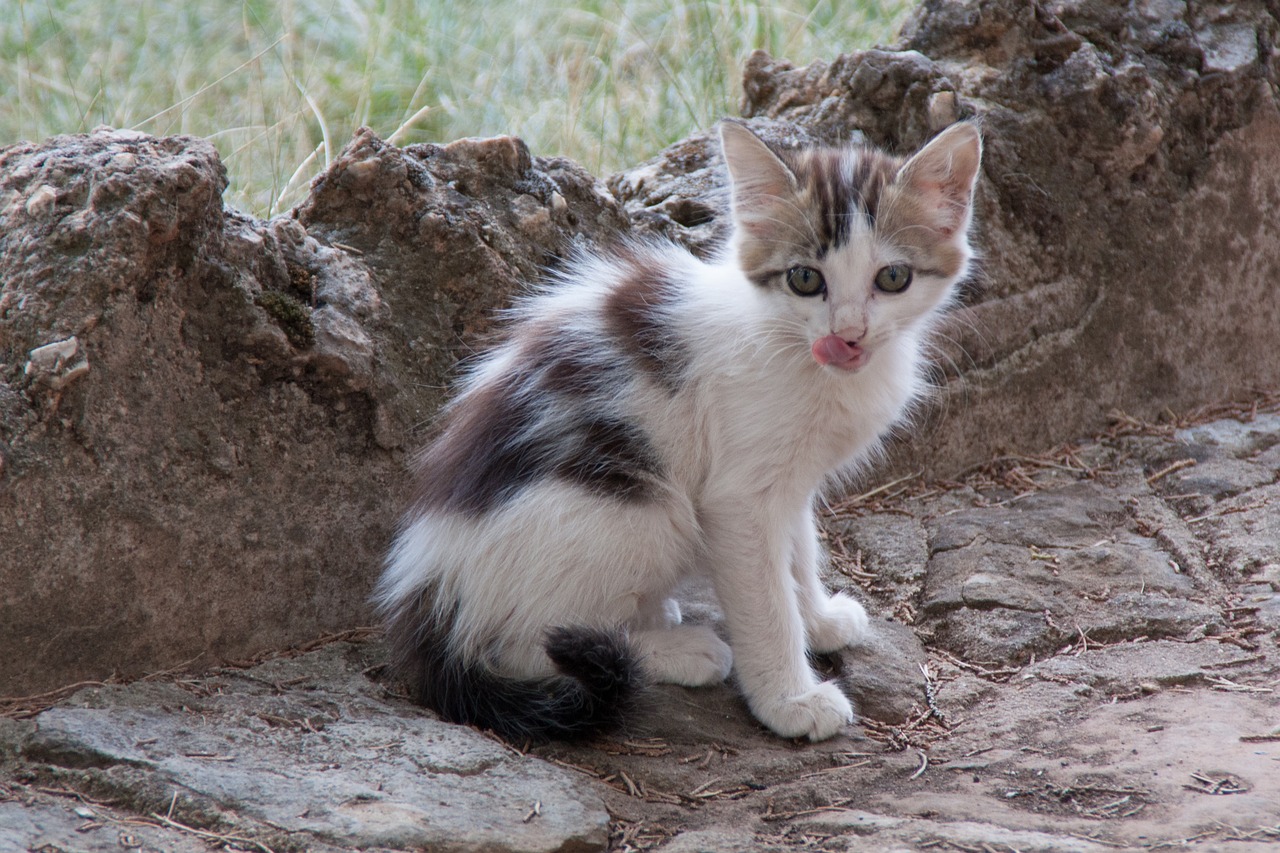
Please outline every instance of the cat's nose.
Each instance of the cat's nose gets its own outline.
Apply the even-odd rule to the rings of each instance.
[[[834,330],[833,334],[852,346],[859,344],[865,335],[865,329],[859,327],[847,326],[841,329]]]

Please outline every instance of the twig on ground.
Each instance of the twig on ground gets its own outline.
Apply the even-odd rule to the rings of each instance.
[[[1150,475],[1146,479],[1146,483],[1150,486],[1167,476],[1178,471],[1186,468],[1195,466],[1198,462],[1193,458],[1185,458],[1172,463]]]
[[[200,829],[182,823],[169,817],[163,816],[153,812],[150,816],[157,823],[144,819],[135,819],[122,821],[122,823],[133,825],[142,825],[161,826],[177,830],[206,840],[221,845],[233,844],[239,846],[248,845],[265,853],[275,853],[271,848],[257,840],[232,834]]]

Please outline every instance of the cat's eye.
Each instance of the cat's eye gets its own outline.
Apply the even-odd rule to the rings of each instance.
[[[889,293],[898,293],[904,291],[911,283],[913,276],[912,269],[905,265],[896,264],[881,268],[876,274],[874,282],[877,289]]]
[[[785,279],[788,286],[792,291],[801,296],[815,296],[825,293],[826,289],[825,280],[821,272],[811,267],[799,266],[786,270]]]

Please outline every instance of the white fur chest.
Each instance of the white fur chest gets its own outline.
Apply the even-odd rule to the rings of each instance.
[[[805,355],[739,349],[729,357],[707,357],[697,370],[697,378],[672,401],[672,407],[653,424],[670,461],[672,478],[699,504],[700,496],[729,493],[739,496],[777,491],[802,501],[833,474],[863,461],[894,422],[901,418],[920,387],[917,348],[912,340],[901,340],[877,352],[863,369],[851,375],[820,366]]]

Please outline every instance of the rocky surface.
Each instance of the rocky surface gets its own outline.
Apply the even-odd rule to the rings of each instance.
[[[753,721],[732,688],[658,688],[627,730],[589,744],[529,747],[435,720],[381,678],[384,651],[376,641],[336,641],[309,652],[207,673],[83,688],[54,705],[10,705],[0,724],[0,848],[52,850],[240,850],[637,851],[905,850],[1098,851],[1184,847],[1229,851],[1280,840],[1280,532],[1275,522],[1280,464],[1280,401],[1270,397],[1257,413],[1177,428],[1119,422],[1105,439],[1040,455],[1000,458],[958,482],[914,480],[834,505],[825,520],[832,560],[827,582],[861,597],[875,617],[870,642],[817,663],[841,679],[864,713],[860,725],[820,745],[777,739]],[[693,619],[717,621],[715,601],[694,587],[686,609]]]

